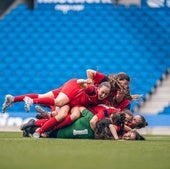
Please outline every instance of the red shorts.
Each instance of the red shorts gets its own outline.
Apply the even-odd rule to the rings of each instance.
[[[62,86],[60,93],[61,92],[67,95],[67,96],[70,100],[70,101],[78,94],[83,90],[79,84],[77,83],[77,79],[72,79],[68,81]]]
[[[53,90],[52,91],[52,92],[54,96],[54,98],[56,98],[61,90],[61,87]]]

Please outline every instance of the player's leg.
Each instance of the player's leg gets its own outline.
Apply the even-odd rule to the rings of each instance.
[[[26,96],[24,99],[25,104],[24,108],[25,107],[26,112],[29,112],[32,105],[35,104],[39,104],[49,106],[47,107],[55,106],[55,99],[50,97],[40,98],[38,98],[32,99]]]
[[[80,92],[81,88],[79,84],[77,83],[77,79],[72,79],[68,81],[62,86],[62,87],[60,92],[56,98],[55,101],[55,105],[59,107],[63,106],[63,105],[67,104]]]
[[[64,105],[66,106],[61,107],[58,113],[55,117],[50,117],[52,118],[48,119],[48,121],[44,123],[44,124],[41,128],[37,129],[33,136],[33,137],[38,138],[40,137],[41,133],[43,133],[52,129],[53,129],[53,127],[63,120],[67,115],[69,111],[70,107],[68,105]]]
[[[59,92],[59,89],[55,89],[55,90],[42,94],[37,94],[33,93],[31,94],[27,94],[16,96],[15,96],[8,94],[5,96],[5,100],[2,106],[2,113],[6,113],[4,112],[6,111],[8,107],[10,107],[12,103],[20,102],[24,101],[24,99],[28,97],[29,98],[31,99],[40,98],[48,97],[53,98],[55,97],[55,94]]]
[[[80,84],[79,86],[77,83],[77,79],[71,79],[62,86],[61,90],[58,90],[55,94],[58,93],[57,97],[55,99],[50,97],[43,97],[36,99],[30,99],[29,97],[25,97],[24,99],[25,103],[25,109],[27,112],[30,111],[30,108],[32,104],[41,104],[50,106],[54,106],[61,107],[69,103],[81,90]],[[54,90],[53,93],[54,94]]]
[[[46,97],[55,98],[55,91],[58,91],[58,89],[55,89],[55,90],[47,92],[48,93],[40,94],[39,93],[38,98],[45,98]]]
[[[51,111],[49,112],[40,106],[38,104],[37,106],[36,104],[35,109],[38,113],[36,116],[37,119],[41,119],[45,118],[45,119],[47,118],[50,119],[48,118],[53,117],[57,115],[58,113],[60,108],[55,106],[51,106],[50,109],[51,107]]]
[[[67,115],[63,121],[62,121],[54,127],[54,130],[57,130],[66,126],[68,126],[74,122],[74,121],[80,117],[81,113],[79,109],[79,106],[76,106],[72,108],[69,114],[67,114]]]
[[[13,104],[12,103],[20,102],[24,101],[24,99],[26,96],[33,99],[36,98],[38,98],[39,95],[37,94],[27,94],[16,96],[14,96],[9,94],[5,96],[5,100],[2,106],[2,113],[5,113],[8,107],[9,107]]]
[[[55,98],[55,105],[59,107],[61,107],[66,104],[68,104],[70,100],[68,96],[66,96],[68,95],[62,92],[58,93],[60,94]]]
[[[29,121],[21,125],[20,128],[21,130],[25,130],[28,126],[29,127],[35,126],[35,119],[30,119]]]
[[[36,111],[38,112],[36,116],[37,119],[42,119],[46,118],[49,119],[50,118],[50,114],[52,113],[50,113],[41,107],[42,106],[36,105],[35,108]]]

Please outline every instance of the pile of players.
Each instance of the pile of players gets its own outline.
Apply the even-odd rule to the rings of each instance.
[[[71,79],[58,88],[49,92],[42,94],[34,94],[36,93],[22,95],[18,96],[6,95],[2,110],[3,114],[13,103],[25,101],[25,109],[28,113],[32,105],[37,104],[50,108],[50,112],[39,106],[34,106],[37,112],[36,119],[32,119],[21,126],[21,129],[24,137],[45,138],[84,138],[88,139],[121,140],[145,140],[145,138],[138,133],[137,130],[148,125],[148,124],[143,116],[139,115],[134,116],[130,111],[130,105],[131,101],[140,97],[139,95],[130,95],[130,77],[126,73],[122,72],[115,74],[106,75],[95,70],[87,69],[87,79]]]

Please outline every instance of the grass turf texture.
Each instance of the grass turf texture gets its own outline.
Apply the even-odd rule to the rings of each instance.
[[[45,139],[23,138],[21,132],[0,132],[0,168],[3,169],[55,169],[53,168],[62,169],[133,169],[131,168],[140,169],[170,169],[170,136],[145,136],[146,141],[115,141],[93,140],[85,140],[63,139]]]

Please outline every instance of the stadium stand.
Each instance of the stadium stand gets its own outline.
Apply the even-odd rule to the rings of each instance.
[[[49,3],[42,0],[38,0],[35,10],[29,10],[24,4],[20,4],[3,18],[0,22],[0,37],[1,41],[0,50],[0,82],[1,86],[0,91],[0,104],[2,105],[5,95],[9,93],[15,95],[26,93],[44,93],[59,86],[69,79],[75,77],[82,78],[86,78],[85,71],[88,67],[103,72],[107,74],[112,72],[116,73],[122,71],[127,72],[131,77],[131,94],[142,94],[145,101],[145,96],[150,93],[155,84],[170,67],[170,16],[170,8],[166,6],[158,8],[152,8],[143,0],[141,6],[132,5],[127,7],[122,5],[113,6],[112,2],[108,3],[102,3],[103,1],[96,3],[74,3],[56,3]],[[34,110],[29,114],[24,113],[23,107],[23,103],[18,103],[7,110],[11,117],[18,116],[24,118],[29,117],[34,114]],[[139,105],[141,100],[132,103],[132,111]]]
[[[162,114],[169,115],[170,113],[170,105],[163,108],[165,109],[161,112],[159,113]]]
[[[165,107],[169,106],[170,97],[169,92],[170,94],[170,71],[168,68],[168,71],[164,74],[163,74],[161,79],[157,81],[155,86],[152,88],[150,93],[146,95],[144,101],[142,102],[136,107],[139,109],[135,111],[139,111],[137,112],[142,113],[157,114],[161,112],[162,112]]]

